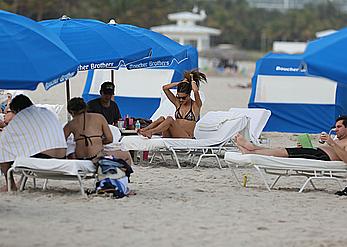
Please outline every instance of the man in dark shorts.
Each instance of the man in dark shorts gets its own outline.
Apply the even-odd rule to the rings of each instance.
[[[279,157],[300,158],[315,159],[319,160],[332,161],[343,161],[347,164],[347,116],[341,116],[336,119],[335,127],[336,137],[338,138],[333,140],[328,134],[321,134],[320,139],[325,143],[316,148],[276,148],[272,149],[260,147],[253,144],[246,140],[243,136],[239,134],[235,137],[236,143],[239,148],[244,155],[248,153],[266,155]]]
[[[118,106],[112,99],[113,95],[114,97],[114,92],[115,86],[112,82],[106,81],[101,85],[100,92],[101,97],[90,101],[88,103],[88,112],[93,113],[98,113],[103,115],[106,119],[108,123],[109,124],[113,125],[117,125],[118,120],[121,119],[121,115]]]

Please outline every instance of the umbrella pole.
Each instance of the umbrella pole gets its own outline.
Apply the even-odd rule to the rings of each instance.
[[[70,98],[70,84],[69,80],[70,79],[66,80],[66,93],[67,103],[69,102]],[[71,117],[69,113],[67,111],[67,120],[70,121],[71,119]]]
[[[115,70],[111,69],[111,81],[114,85],[114,71]]]
[[[114,80],[115,82],[114,77],[114,69],[111,69],[111,81],[114,85]],[[115,97],[113,94],[112,100],[115,101]]]

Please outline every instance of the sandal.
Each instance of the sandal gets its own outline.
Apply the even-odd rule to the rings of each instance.
[[[335,195],[342,196],[347,196],[347,186],[345,189],[341,191],[337,191],[335,194]]]

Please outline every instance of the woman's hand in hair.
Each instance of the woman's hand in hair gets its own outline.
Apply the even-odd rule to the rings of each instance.
[[[192,89],[194,92],[199,91],[199,89],[195,81],[194,80],[191,82],[192,88]]]

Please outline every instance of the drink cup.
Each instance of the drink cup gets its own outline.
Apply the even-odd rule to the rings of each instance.
[[[326,142],[322,140],[320,136],[320,138],[318,142],[322,144],[323,144]],[[327,135],[327,133],[325,132],[321,132],[321,137],[323,135]]]
[[[118,123],[118,128],[120,129],[124,129],[124,121],[123,120],[119,120]]]

